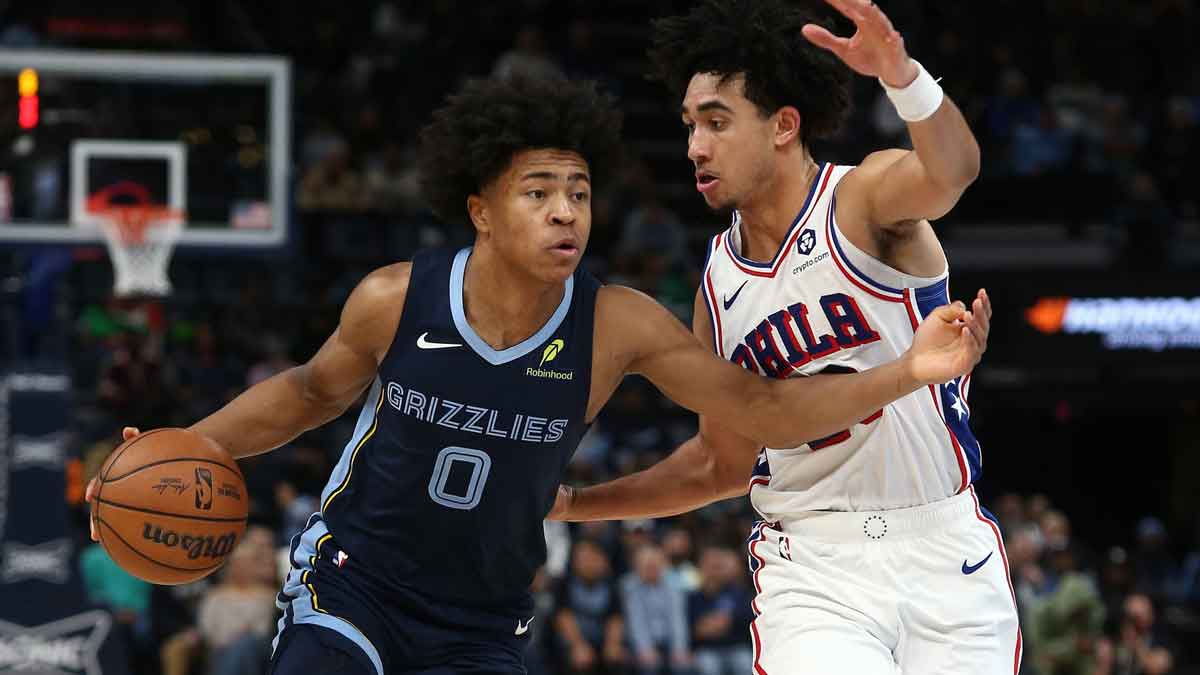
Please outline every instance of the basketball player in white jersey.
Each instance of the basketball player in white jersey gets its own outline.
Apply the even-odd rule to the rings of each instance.
[[[979,172],[979,148],[962,115],[924,68],[909,57],[900,36],[880,9],[866,0],[827,0],[858,27],[853,38],[837,37],[782,0],[707,0],[689,14],[659,21],[652,55],[660,78],[683,93],[681,110],[699,190],[712,208],[735,208],[731,227],[711,239],[695,312],[694,332],[721,356],[765,376],[779,378],[866,370],[903,354],[924,314],[948,301],[948,264],[929,221],[945,216]],[[757,675],[796,673],[910,674],[1015,673],[1020,665],[1021,640],[1001,535],[996,523],[979,505],[972,484],[980,476],[981,449],[969,426],[969,375],[907,395],[867,416],[850,429],[791,448],[763,448],[702,416],[699,434],[658,465],[617,481],[580,490],[563,487],[552,517],[573,520],[671,515],[747,491],[762,518],[749,537],[750,566],[757,595],[751,629]],[[878,79],[908,125],[914,149],[876,151],[854,167],[818,161],[809,154],[809,141],[837,128],[847,109],[850,70]],[[991,307],[982,291],[972,305],[975,315],[989,316]]]

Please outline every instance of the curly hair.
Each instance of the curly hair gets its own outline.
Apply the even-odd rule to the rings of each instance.
[[[468,81],[461,91],[448,97],[446,105],[433,113],[433,119],[420,133],[419,147],[420,183],[422,194],[436,216],[450,223],[468,223],[467,198],[483,189],[507,170],[515,154],[528,149],[555,149],[576,152],[587,162],[594,183],[597,176],[607,176],[620,156],[621,115],[611,97],[599,92],[594,81],[544,80],[515,78]]]
[[[801,116],[801,142],[807,147],[811,140],[829,136],[840,128],[850,109],[850,70],[833,55],[807,41],[800,32],[806,23],[815,23],[833,29],[827,17],[781,0],[704,0],[688,14],[660,19],[654,22],[654,39],[649,54],[652,65],[651,78],[662,82],[681,98],[693,76],[698,73],[710,73],[720,76],[722,84],[739,75],[744,75],[745,96],[766,117],[786,105],[797,107]]]

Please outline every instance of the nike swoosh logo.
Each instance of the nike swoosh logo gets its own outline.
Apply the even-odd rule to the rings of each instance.
[[[990,551],[989,554],[981,561],[974,565],[969,565],[965,559],[964,561],[961,570],[964,575],[969,575],[975,572],[983,566],[990,558],[992,554]]]
[[[419,336],[417,343],[418,348],[423,349],[443,349],[448,348],[461,347],[461,344],[445,343],[432,342],[427,340],[427,332]]]
[[[728,311],[736,301],[744,287],[748,282],[746,279],[738,288],[735,292],[732,297],[726,297],[723,301],[725,310]]]
[[[515,635],[520,636],[527,632],[534,617],[531,616],[529,620],[523,623],[519,618],[518,625],[515,631]]]

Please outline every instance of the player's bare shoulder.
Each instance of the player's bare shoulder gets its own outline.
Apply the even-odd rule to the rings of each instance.
[[[400,322],[412,272],[412,263],[400,262],[376,269],[366,276],[355,288],[343,308],[339,327],[340,339],[358,351],[371,353],[381,360],[390,346]]]

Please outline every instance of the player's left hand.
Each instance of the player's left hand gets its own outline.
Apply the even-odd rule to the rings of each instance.
[[[90,480],[85,491],[85,502],[89,504],[90,513],[89,518],[90,536],[93,541],[99,541],[99,535],[97,530],[95,514],[95,506],[99,493],[99,487],[100,481],[99,474]],[[141,432],[137,427],[124,427],[122,433],[123,442],[128,441],[136,436]]]
[[[835,36],[830,31],[816,24],[807,24],[802,29],[803,36],[814,44],[835,54],[853,70],[861,75],[880,78],[891,87],[900,88],[912,83],[920,72],[917,65],[907,54],[902,36],[897,32],[886,15],[870,0],[825,0],[856,25],[856,33],[849,38]]]
[[[990,301],[985,290],[980,289],[969,310],[961,301],[937,308],[927,316],[918,328],[911,347],[904,357],[910,360],[913,376],[922,383],[941,384],[967,373],[977,364],[986,350],[992,312]]]

